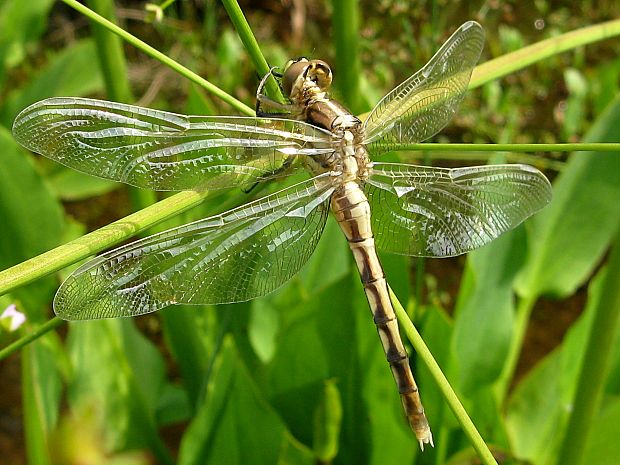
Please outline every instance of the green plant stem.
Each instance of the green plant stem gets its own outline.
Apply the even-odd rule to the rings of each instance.
[[[337,85],[346,105],[355,113],[361,110],[360,80],[361,68],[359,53],[359,0],[332,0],[332,27],[338,76]]]
[[[0,272],[0,295],[61,269],[71,264],[88,257],[122,241],[159,222],[174,216],[202,202],[208,193],[198,193],[191,191],[179,193],[155,204],[61,246]]]
[[[516,317],[514,327],[514,333],[510,345],[506,361],[501,374],[496,385],[497,393],[501,405],[506,397],[513,378],[522,348],[527,328],[530,318],[537,296],[527,296],[522,298],[519,302],[516,313]]]
[[[542,60],[576,48],[585,45],[611,38],[620,34],[620,19],[607,22],[587,27],[566,33],[559,36],[544,40],[484,63],[475,68],[468,89],[473,89],[491,81],[529,66],[534,63]]]
[[[105,83],[107,97],[117,102],[131,103],[133,100],[130,84],[127,75],[127,68],[121,40],[118,36],[113,34],[106,28],[94,20],[90,20],[91,32],[95,42],[100,63]],[[114,23],[116,22],[114,11],[114,3],[110,0],[87,0],[88,6],[103,17]]]
[[[421,359],[430,372],[445,399],[479,456],[483,464],[488,465],[497,465],[496,461],[477,429],[453,390],[445,376],[418,332],[412,323],[398,299],[391,289],[389,289],[390,297],[396,313],[399,323],[415,350],[419,359]]]
[[[582,362],[572,409],[556,464],[561,465],[581,465],[584,450],[596,416],[599,411],[604,392],[605,382],[609,374],[611,357],[615,340],[620,326],[620,262],[620,226],[616,234],[614,245],[609,258],[606,274],[600,297],[596,305],[584,357]]]
[[[392,150],[413,151],[463,151],[494,152],[502,151],[513,152],[565,152],[588,151],[620,151],[620,143],[569,143],[541,144],[519,143],[514,144],[486,143],[420,143],[416,144],[400,144]]]
[[[270,67],[263,55],[250,27],[239,5],[236,0],[222,0],[222,3],[226,10],[233,24],[253,63],[255,68],[261,77],[270,72]],[[275,79],[272,75],[266,83],[268,95],[282,102],[285,100]]]
[[[216,86],[157,50],[91,10],[87,7],[75,0],[61,0],[66,4],[83,14],[90,19],[97,22],[135,47],[169,67],[176,72],[202,87],[208,92],[217,97],[237,110],[242,113],[251,116],[255,114],[254,110]]]
[[[30,333],[22,337],[0,350],[0,360],[2,360],[25,346],[48,332],[61,326],[65,321],[57,317],[55,317],[46,322]]]

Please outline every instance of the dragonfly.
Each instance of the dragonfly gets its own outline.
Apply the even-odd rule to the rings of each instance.
[[[546,177],[531,165],[515,164],[446,168],[374,161],[378,155],[431,138],[451,120],[464,96],[484,43],[484,31],[478,23],[471,21],[460,26],[424,67],[384,96],[363,122],[328,94],[333,74],[325,61],[302,58],[288,63],[281,74],[271,71],[257,88],[257,117],[188,116],[119,103],[81,98],[50,98],[31,105],[16,117],[12,134],[25,147],[76,170],[139,187],[163,191],[228,189],[249,186],[303,172],[307,179],[229,211],[156,234],[102,254],[78,268],[61,285],[54,299],[55,314],[67,320],[126,317],[152,312],[174,304],[219,304],[246,301],[271,293],[292,278],[312,255],[331,211],[346,237],[359,272],[380,340],[400,394],[404,412],[421,447],[434,442],[401,336],[376,248],[407,256],[450,257],[481,247],[519,224],[550,202],[552,188]],[[265,80],[274,75],[289,101],[280,104],[262,92]]]

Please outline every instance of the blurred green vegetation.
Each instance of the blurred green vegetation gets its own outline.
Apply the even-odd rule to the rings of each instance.
[[[310,263],[288,284],[263,300],[204,309],[179,306],[137,319],[72,323],[58,333],[48,333],[0,365],[0,414],[15,423],[17,432],[0,427],[0,450],[9,463],[55,464],[78,463],[115,464],[353,463],[360,464],[474,464],[477,457],[424,367],[411,355],[437,448],[421,452],[405,421],[348,248],[336,225],[331,220]],[[554,179],[553,203],[526,224],[469,256],[443,260],[410,260],[404,257],[382,256],[387,277],[499,462],[550,465],[568,450],[563,435],[577,406],[573,399],[581,380],[595,377],[580,368],[586,345],[608,357],[594,409],[576,442],[586,464],[617,465],[620,455],[620,344],[611,319],[593,335],[590,330],[601,306],[620,312],[612,290],[620,278],[605,259],[612,243],[617,245],[620,214],[620,153],[583,153],[530,156],[494,153],[490,160],[528,161]],[[109,34],[94,31],[84,17],[58,1],[0,1],[0,269],[5,269],[117,219],[151,202],[121,185],[83,175],[20,149],[9,132],[16,112],[38,99],[54,96],[86,96],[130,101],[145,106],[191,114],[239,114],[227,105],[126,44],[110,45]],[[404,1],[324,2],[270,1],[240,3],[269,65],[282,66],[290,57],[313,56],[333,64],[335,93],[360,114],[370,109],[387,91],[422,66],[457,26],[473,18],[486,28],[487,41],[481,62],[578,28],[620,17],[618,2],[413,2]],[[615,38],[553,57],[469,93],[454,121],[434,140],[444,142],[620,142],[620,59]],[[91,7],[107,9],[121,26],[252,107],[259,77],[224,9],[217,1],[173,1],[158,22],[141,1],[87,2]],[[66,269],[0,297],[0,312],[12,302],[29,317],[25,332],[51,318],[51,301]],[[152,229],[158,231],[246,202],[248,195],[230,191]],[[449,153],[446,166],[471,164],[470,155]],[[429,162],[426,154],[404,153],[397,156],[413,163]],[[354,31],[334,32],[344,25]]]

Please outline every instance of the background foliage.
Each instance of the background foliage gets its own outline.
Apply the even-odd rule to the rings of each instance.
[[[0,365],[0,451],[13,463],[200,464],[215,463],[421,463],[477,464],[474,453],[425,369],[412,358],[437,447],[421,454],[405,421],[346,243],[331,221],[310,263],[291,282],[264,300],[209,308],[176,307],[137,319],[71,323],[57,333],[49,333]],[[490,160],[527,161],[542,169],[554,180],[553,204],[520,228],[465,258],[429,261],[382,256],[389,282],[407,309],[499,462],[553,464],[568,450],[563,443],[565,428],[575,410],[574,395],[580,380],[594,375],[580,370],[585,345],[606,352],[605,338],[615,339],[612,322],[591,328],[601,306],[619,310],[608,289],[620,279],[612,264],[606,277],[605,256],[617,233],[620,214],[620,158],[617,153],[585,152],[570,156],[494,153]],[[16,113],[31,102],[51,96],[96,96],[191,114],[238,114],[235,110],[134,49],[111,38],[67,6],[50,0],[0,1],[0,269],[7,268],[152,203],[155,195],[80,174],[23,151],[13,140],[9,130]],[[241,3],[269,64],[280,65],[296,55],[319,57],[333,64],[337,97],[343,98],[356,113],[367,112],[384,93],[425,63],[456,27],[470,18],[480,21],[488,35],[481,62],[564,32],[619,16],[616,2],[378,2],[267,1]],[[616,38],[554,57],[469,93],[455,121],[435,139],[444,142],[531,142],[620,141],[619,61]],[[223,7],[215,1],[179,1],[165,11],[164,20],[154,23],[141,2],[89,1],[90,6],[114,14],[123,27],[251,106],[258,77]],[[602,398],[588,424],[590,434],[574,438],[586,463],[617,464],[620,459],[620,343],[614,342],[603,378]],[[49,319],[54,291],[69,269],[0,296],[0,310],[14,302],[28,316],[26,331]],[[198,207],[154,228],[158,231],[247,201],[246,194],[231,192],[212,197]],[[405,161],[457,166],[470,163],[471,153],[395,154]],[[357,16],[360,28],[353,41],[332,26],[340,17],[352,24]],[[6,343],[15,335],[1,334]]]

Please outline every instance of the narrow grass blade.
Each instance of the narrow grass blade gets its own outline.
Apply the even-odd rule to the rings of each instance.
[[[614,37],[620,35],[620,19],[618,19],[568,32],[559,36],[544,40],[484,63],[475,68],[469,85],[470,90],[489,82],[524,68],[542,60],[582,46]]]
[[[420,360],[422,360],[430,372],[445,399],[479,456],[483,464],[488,465],[497,465],[497,462],[478,431],[437,363],[415,327],[413,325],[406,312],[391,289],[389,289],[390,293],[390,297],[393,305],[400,325],[409,340],[413,346]]]
[[[202,87],[207,91],[233,107],[243,114],[251,116],[255,114],[254,110],[221,89],[187,68],[181,65],[161,52],[157,50],[91,10],[75,0],[61,0],[65,3],[86,16],[90,19],[100,24],[146,54],[156,59],[176,72]]]

